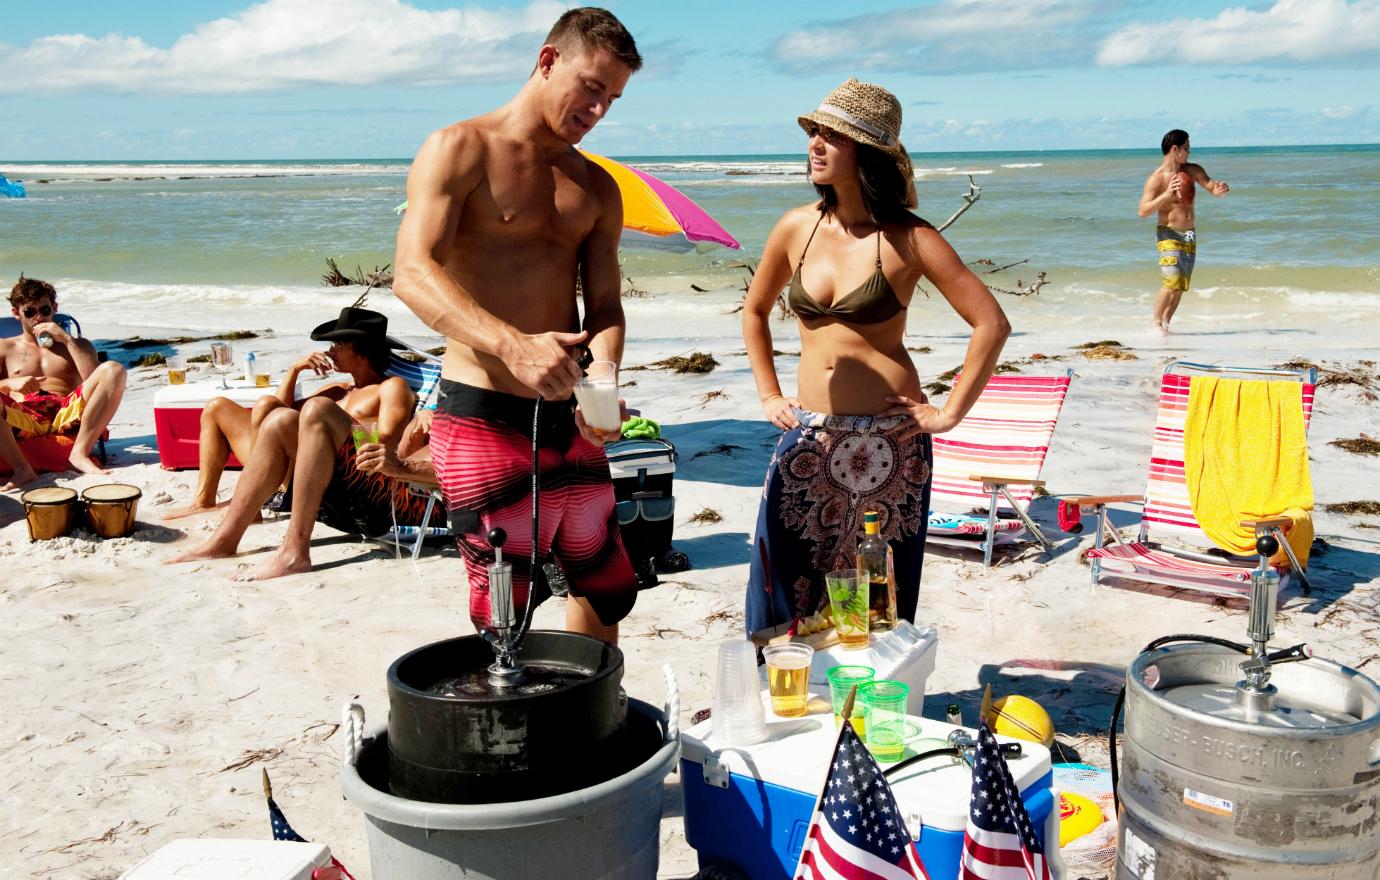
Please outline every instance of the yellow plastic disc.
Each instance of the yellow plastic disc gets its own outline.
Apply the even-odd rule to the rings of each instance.
[[[1064,846],[1098,827],[1104,820],[1101,810],[1095,802],[1081,795],[1060,792],[1060,847]]]

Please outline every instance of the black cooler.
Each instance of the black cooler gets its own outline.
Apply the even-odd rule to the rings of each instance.
[[[617,506],[617,514],[624,545],[640,577],[647,573],[652,575],[650,583],[655,583],[655,568],[679,570],[685,566],[666,563],[674,556],[671,549],[674,521],[673,481],[676,468],[676,451],[672,444],[664,440],[626,439],[607,444],[605,450],[610,468]]]

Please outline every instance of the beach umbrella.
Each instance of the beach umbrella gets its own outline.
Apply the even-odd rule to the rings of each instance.
[[[680,240],[692,246],[699,244],[715,244],[738,250],[741,245],[702,208],[687,196],[655,176],[599,155],[580,151],[589,159],[602,167],[614,178],[622,193],[625,230],[635,233],[630,241],[638,241],[641,236],[662,240],[674,247]]]
[[[739,250],[741,245],[699,205],[675,188],[654,176],[611,159],[581,150],[584,156],[602,167],[613,177],[622,194],[625,233],[623,244],[648,245],[659,249],[688,250],[717,245]],[[399,214],[408,207],[405,201],[394,210]]]

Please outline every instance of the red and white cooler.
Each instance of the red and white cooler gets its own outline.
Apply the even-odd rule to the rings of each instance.
[[[274,388],[259,387],[242,380],[231,381],[229,389],[223,389],[218,379],[213,381],[191,382],[180,385],[164,385],[154,395],[154,412],[157,446],[162,467],[169,470],[194,469],[199,466],[199,439],[201,414],[207,403],[215,397],[226,397],[246,408],[251,408],[260,398],[273,393]],[[242,467],[241,463],[231,454],[228,461],[229,467]]]

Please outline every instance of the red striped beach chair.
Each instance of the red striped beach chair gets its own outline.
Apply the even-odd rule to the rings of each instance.
[[[1058,376],[992,376],[970,412],[954,430],[933,436],[933,470],[927,542],[971,548],[979,545],[984,552],[984,565],[990,567],[994,546],[1035,538],[1047,552],[1053,547],[1026,511],[1038,487],[1044,486],[1039,477],[1048,447],[1072,379],[1071,369]]]
[[[1145,495],[1117,495],[1070,498],[1083,507],[1093,507],[1097,525],[1094,548],[1088,552],[1094,589],[1106,575],[1230,596],[1248,595],[1255,577],[1278,577],[1280,591],[1295,577],[1306,595],[1311,587],[1282,532],[1290,521],[1284,518],[1242,522],[1254,528],[1258,539],[1270,537],[1287,551],[1290,568],[1281,578],[1267,563],[1274,550],[1257,558],[1211,555],[1201,551],[1214,546],[1193,515],[1185,476],[1184,429],[1193,374],[1227,374],[1233,377],[1263,381],[1302,382],[1302,401],[1305,429],[1311,419],[1316,381],[1316,368],[1286,369],[1248,368],[1172,362],[1163,374]],[[1140,505],[1143,510],[1137,541],[1125,542],[1108,519],[1108,505],[1120,503]],[[1152,536],[1174,539],[1180,546],[1151,542]]]

